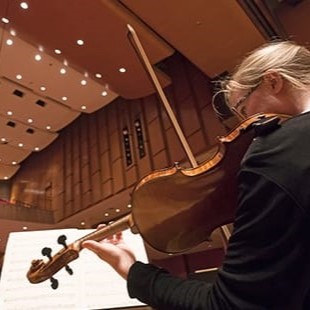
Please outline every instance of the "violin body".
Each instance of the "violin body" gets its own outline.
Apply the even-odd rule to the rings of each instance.
[[[176,166],[170,169],[155,172],[142,179],[137,185],[132,197],[132,214],[135,225],[146,243],[159,251],[167,253],[175,253],[187,250],[207,240],[214,229],[234,221],[238,198],[237,177],[241,161],[255,135],[255,126],[263,126],[280,121],[280,117],[269,115],[267,119],[265,115],[256,115],[242,122],[238,127],[225,137],[219,137],[218,142],[207,154],[208,158],[196,168],[184,169]],[[256,125],[259,120],[260,124]]]

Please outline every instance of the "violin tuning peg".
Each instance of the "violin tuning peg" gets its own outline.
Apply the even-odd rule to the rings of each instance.
[[[65,269],[68,273],[69,275],[73,275],[73,270],[67,265],[66,264]]]
[[[58,280],[52,277],[50,278],[51,282],[51,286],[53,289],[57,289],[59,285],[59,284]]]
[[[67,248],[67,244],[66,243],[67,237],[64,235],[62,235],[58,237],[57,242],[62,245],[66,248]]]
[[[51,248],[45,247],[41,250],[41,252],[43,256],[47,256],[50,260],[52,259],[51,254],[52,251]]]

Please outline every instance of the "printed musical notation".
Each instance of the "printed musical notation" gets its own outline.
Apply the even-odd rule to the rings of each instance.
[[[102,261],[93,253],[87,250],[82,250],[79,254],[79,258],[73,261],[69,264],[73,271],[73,275],[70,275],[63,269],[56,273],[54,277],[59,281],[59,287],[55,290],[52,289],[49,280],[36,284],[31,284],[25,276],[29,269],[32,259],[40,259],[47,260],[41,253],[42,248],[48,246],[52,248],[52,255],[58,252],[63,247],[57,243],[57,238],[61,235],[66,235],[68,244],[76,240],[93,231],[94,230],[63,229],[59,230],[16,232],[11,233],[8,241],[4,260],[0,282],[1,310],[18,310],[22,309],[29,310],[43,309],[72,310],[105,309],[121,308],[141,306],[144,305],[137,300],[129,298],[126,287],[126,281],[119,276],[110,266]],[[140,236],[132,234],[128,229],[122,233],[125,240],[134,249],[137,259],[144,262],[148,261],[143,242]]]

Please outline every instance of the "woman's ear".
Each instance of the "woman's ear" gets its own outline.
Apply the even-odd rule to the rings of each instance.
[[[267,88],[274,94],[277,94],[282,90],[284,83],[282,76],[277,72],[275,71],[267,71],[264,75],[263,79]]]

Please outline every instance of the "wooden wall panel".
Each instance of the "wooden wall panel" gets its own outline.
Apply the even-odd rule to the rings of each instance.
[[[109,128],[109,132],[113,132],[118,130],[117,115],[117,106],[119,102],[119,99],[118,99],[114,101],[113,104],[108,106],[106,110],[107,116],[108,117],[104,120],[107,122]]]
[[[137,172],[136,165],[132,165],[131,167],[127,168],[125,172],[126,172],[126,186],[127,188],[135,185],[136,181],[140,179],[139,178]]]
[[[275,13],[277,17],[290,39],[301,44],[307,45],[309,47],[310,38],[309,29],[310,24],[309,20],[310,4],[310,0],[304,0],[296,5],[289,5],[284,1],[274,13]]]
[[[198,106],[198,111],[199,111],[205,107],[210,105],[212,100],[213,92],[212,93],[213,86],[210,81],[210,79],[195,67],[187,63],[186,69],[189,76],[190,77],[188,81],[191,85],[191,88],[192,94],[195,98],[195,100]]]
[[[145,105],[149,105],[152,104],[152,101],[148,102],[147,100],[136,100],[130,105],[131,125],[133,136],[133,143],[134,155],[137,166],[137,173],[136,180],[141,178],[146,175],[150,173],[152,169],[152,163],[150,149],[149,140],[149,136],[146,123],[146,117],[144,117],[144,109]],[[140,157],[139,141],[138,140],[136,128],[136,121],[139,121],[141,126],[141,131],[143,138],[143,142],[140,146],[144,148],[144,156]]]
[[[89,132],[88,136],[89,144],[89,155],[91,186],[92,204],[99,202],[102,198],[102,189],[100,169],[100,162],[99,157],[100,155],[98,139],[98,130],[96,114],[91,114],[88,120],[88,124]]]
[[[109,149],[108,129],[107,125],[107,121],[108,113],[107,114],[108,109],[106,108],[104,108],[97,113],[98,130],[98,134],[99,150],[100,154],[104,154],[103,153],[108,151]]]
[[[159,118],[156,118],[148,124],[149,138],[149,142],[150,146],[151,156],[155,156],[158,153],[165,149],[165,141],[163,130],[161,126],[161,122]]]
[[[89,148],[89,157],[90,171],[91,175],[100,171],[99,162],[99,158],[98,153],[99,155],[98,145],[94,145]]]
[[[134,184],[137,178],[137,158],[135,150],[135,146],[134,131],[133,124],[130,112],[133,106],[136,102],[135,100],[131,100],[128,104],[123,100],[118,100],[118,116],[120,127],[119,125],[120,139],[120,144],[121,152],[120,157],[123,164],[124,180],[124,186],[128,187]],[[125,138],[128,139],[127,143],[129,144],[129,148],[127,150],[129,156],[130,154],[132,163],[129,166],[127,163],[124,136],[123,130],[127,130],[128,136]],[[123,178],[120,175],[119,178]]]
[[[112,174],[110,162],[110,151],[109,147],[110,143],[110,138],[108,130],[108,121],[107,123],[108,115],[108,107],[107,107],[97,112],[98,135],[99,157],[100,174],[101,190],[102,195],[100,199],[104,199],[109,197],[113,194],[112,187]]]
[[[108,152],[106,152],[102,154],[100,159],[101,165],[101,178],[103,183],[104,183],[109,180],[110,180],[112,176],[110,162],[110,157]]]
[[[64,204],[65,206],[64,199],[64,192],[62,192],[57,195],[53,196],[52,201],[52,208],[54,211],[54,215],[55,221],[59,221],[65,217],[65,213]]]
[[[111,158],[112,162],[119,159],[122,155],[121,145],[120,132],[118,131],[110,131],[110,144]],[[111,122],[115,123],[112,121],[111,121]]]
[[[188,143],[191,147],[191,152],[192,150],[193,154],[199,154],[205,151],[206,149],[206,145],[201,141],[204,141],[204,137],[202,131],[200,130],[194,133],[189,137],[188,138]]]
[[[89,133],[89,129],[88,125],[87,116],[82,115],[84,116],[80,118],[80,141],[81,159],[80,157],[81,165],[81,174],[82,180],[81,178],[82,198],[82,208],[86,208],[88,206],[92,204],[92,200],[91,191],[92,186],[90,168],[90,158]]]
[[[89,134],[88,138],[90,147],[98,147],[98,133],[97,118],[97,114],[93,113],[89,115],[87,121],[88,119]]]
[[[73,160],[71,164],[72,164],[73,168],[73,183],[74,185],[80,183],[81,181],[81,169],[80,164],[81,166],[80,156],[79,156]]]
[[[83,196],[86,192],[89,192],[91,188],[91,184],[90,175],[89,166],[87,165],[83,165],[85,166],[81,168],[82,174],[81,173],[82,179],[82,183],[81,181],[82,187],[82,192]]]
[[[80,135],[80,128],[79,124],[80,124],[79,118],[73,125],[71,128],[71,132],[70,143],[72,149],[71,154],[73,161],[78,160],[76,161],[80,161],[81,154],[80,145],[81,136]]]
[[[60,138],[53,143],[50,148],[51,154],[52,152],[54,156],[52,156],[53,159],[50,165],[50,169],[52,178],[51,177],[52,193],[52,200],[53,198],[52,205],[53,203],[55,198],[59,195],[64,192],[64,180],[65,170],[64,165],[65,167],[64,159],[65,157],[64,144],[61,138]],[[57,206],[59,207],[61,204]]]
[[[174,76],[173,85],[173,92],[174,102],[177,102],[176,108],[177,110],[176,116],[178,116],[178,120],[180,125],[181,126],[185,136],[188,137],[192,134],[200,129],[200,125],[198,117],[198,112],[195,107],[195,99],[192,91],[189,77],[186,71],[185,64],[180,57],[170,59],[179,65],[177,67],[175,64],[170,66],[171,70],[169,70],[170,75]]]
[[[93,204],[99,202],[102,198],[102,187],[100,175],[100,171],[98,171],[93,174],[92,174],[91,178],[92,182],[92,190],[91,188],[92,196],[92,202]]]
[[[88,162],[90,161],[89,156],[89,142],[88,123],[85,118],[80,118],[80,125],[79,123],[80,131],[80,143],[81,159],[80,157],[81,162],[81,166],[83,169],[86,165],[87,166],[89,170],[89,167],[90,163]]]
[[[88,191],[84,193],[83,192],[82,200],[82,204],[83,208],[86,208],[92,204],[91,193],[92,192]]]
[[[123,167],[123,162],[122,158],[119,158],[112,163],[113,187],[113,194],[115,194],[119,192],[124,189],[125,184],[124,183],[124,177],[123,172],[124,174]]]
[[[113,195],[112,179],[108,179],[107,181],[103,182],[102,187],[103,197],[101,198],[105,199],[108,198]]]
[[[180,162],[185,161],[187,160],[185,151],[184,151],[176,133],[174,128],[170,127],[166,132],[167,142],[167,149],[169,150],[170,160],[169,164],[170,166],[174,164],[176,162]]]
[[[149,96],[142,99],[142,103],[144,112],[144,116],[146,120],[147,124],[151,123],[153,120],[159,117],[158,104],[158,100],[157,95],[151,95],[153,96]]]
[[[73,159],[74,161],[73,157],[74,151],[73,153],[72,138],[72,133],[74,126],[73,128],[69,128],[69,130],[65,132],[65,163],[64,167],[65,171],[64,182],[65,187],[64,188],[64,206],[62,206],[64,209],[64,216],[66,217],[73,213],[74,212],[72,203],[73,201]]]
[[[81,186],[81,182],[79,182],[73,185],[73,212],[76,212],[82,209],[82,195]]]
[[[70,175],[65,178],[65,203],[67,203],[71,201],[72,199],[72,191],[73,187],[72,176],[71,177]]]
[[[117,114],[117,107],[118,101],[117,103],[109,108],[108,127],[109,140],[110,144],[109,151],[110,149],[110,164],[112,168],[112,184],[113,194],[118,192],[125,188],[124,169],[123,163],[121,133],[122,128],[119,128],[119,120]]]
[[[170,165],[167,156],[167,152],[164,150],[160,152],[153,156],[153,160],[154,170],[157,170],[169,167],[172,166]]]
[[[75,158],[73,157],[75,153],[73,148],[72,147],[71,134],[72,128],[70,131],[70,129],[67,131],[65,131],[64,140],[64,146],[65,164],[65,176],[72,175],[72,162]]]

